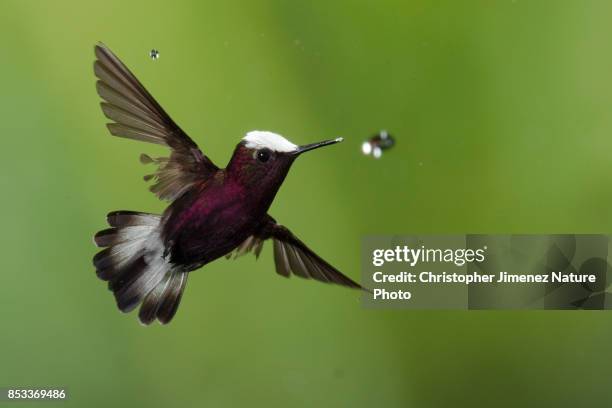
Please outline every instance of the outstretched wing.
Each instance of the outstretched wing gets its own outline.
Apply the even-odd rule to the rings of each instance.
[[[366,289],[343,274],[312,251],[287,228],[278,224],[272,217],[268,216],[266,220],[257,233],[249,237],[240,245],[236,249],[234,253],[236,257],[251,251],[258,257],[265,240],[272,238],[273,242],[276,273],[289,278],[292,274],[302,278],[317,280],[326,283],[333,283],[353,288]]]
[[[170,157],[152,159],[145,155],[141,155],[141,162],[158,164],[158,168],[152,175],[146,176],[145,180],[154,179],[155,183],[149,188],[161,199],[173,201],[198,181],[207,179],[219,169],[207,156],[202,153],[196,144],[168,115],[124,64],[104,45],[100,43],[95,46],[96,60],[94,64],[94,72],[99,79],[96,84],[97,92],[104,101],[101,105],[104,114],[115,123],[106,124],[110,133],[117,136],[168,146],[172,151]]]

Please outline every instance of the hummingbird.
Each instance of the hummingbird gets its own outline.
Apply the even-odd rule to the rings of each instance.
[[[112,121],[106,125],[111,135],[169,147],[169,157],[153,158],[145,154],[140,155],[140,162],[157,166],[153,173],[144,177],[145,181],[152,181],[150,189],[158,198],[169,202],[169,206],[160,214],[132,211],[113,211],[106,216],[109,227],[95,234],[94,243],[102,249],[93,258],[97,276],[107,282],[121,311],[127,313],[139,307],[138,317],[141,323],[147,326],[156,320],[163,324],[169,323],[176,313],[190,273],[221,257],[234,258],[252,252],[258,259],[265,241],[272,240],[276,273],[285,277],[294,276],[361,289],[360,285],[343,274],[310,249],[288,229],[268,214],[268,210],[296,158],[306,152],[341,142],[339,138],[298,146],[280,135],[267,131],[250,131],[240,140],[225,168],[218,168],[170,117],[139,81],[111,50],[102,43],[95,45],[94,73],[97,78],[96,87],[104,115]]]

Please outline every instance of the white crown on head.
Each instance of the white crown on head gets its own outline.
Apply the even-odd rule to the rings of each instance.
[[[243,139],[247,148],[258,149],[267,148],[273,151],[280,152],[290,152],[298,150],[298,146],[292,143],[280,135],[267,131],[252,131],[247,133]]]

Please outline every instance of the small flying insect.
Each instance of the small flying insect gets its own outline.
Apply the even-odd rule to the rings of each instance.
[[[381,130],[380,132],[374,135],[369,139],[363,142],[362,147],[362,151],[364,155],[371,155],[377,159],[381,157],[383,151],[389,149],[395,145],[395,139],[385,130]]]
[[[152,49],[149,53],[150,58],[155,61],[156,60],[159,58],[159,51],[156,49]]]

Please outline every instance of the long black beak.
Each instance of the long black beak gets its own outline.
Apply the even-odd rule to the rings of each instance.
[[[339,137],[339,138],[327,140],[315,143],[299,146],[297,150],[294,153],[296,156],[308,151],[316,149],[322,147],[338,143],[343,141],[343,137]]]

